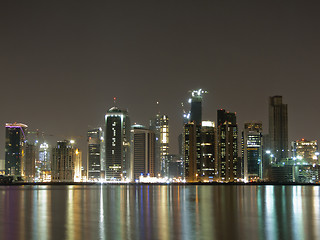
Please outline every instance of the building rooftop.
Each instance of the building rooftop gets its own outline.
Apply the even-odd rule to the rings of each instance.
[[[20,123],[15,123],[17,122],[13,123],[6,123],[6,127],[11,128],[28,128],[28,126],[24,124]]]

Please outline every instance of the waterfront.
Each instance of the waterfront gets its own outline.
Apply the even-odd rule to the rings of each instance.
[[[195,185],[29,185],[21,186],[0,186],[0,239],[320,239],[320,186],[277,186]]]

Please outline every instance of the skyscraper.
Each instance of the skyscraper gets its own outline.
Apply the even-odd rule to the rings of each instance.
[[[155,176],[161,175],[161,165],[160,148],[161,150],[160,141],[160,130],[161,126],[160,121],[161,117],[159,113],[157,113],[155,118],[151,119],[150,122],[149,128],[155,133],[155,163],[154,170]]]
[[[188,121],[192,122],[195,122],[196,125],[201,125],[202,121],[202,102],[203,94],[208,92],[201,89],[197,90],[193,90],[189,92],[191,92],[191,97],[189,100],[189,102],[191,103],[190,120]]]
[[[262,164],[262,122],[252,122],[250,123],[245,123],[244,127],[244,131],[242,133],[242,150],[243,172],[243,176],[245,181],[255,181],[262,178],[262,169],[263,171]]]
[[[39,151],[39,157],[37,161],[36,162],[36,179],[42,181],[51,181],[51,158],[50,153],[49,146],[46,142],[42,142],[44,143],[40,144]]]
[[[269,98],[269,124],[270,150],[274,156],[276,162],[280,162],[283,158],[284,159],[288,158],[288,115],[287,104],[282,104],[282,96],[274,96]]]
[[[5,154],[5,171],[6,175],[24,176],[25,153],[25,145],[27,129],[27,125],[20,123],[6,123],[6,131]]]
[[[238,146],[237,148],[238,131],[235,113],[226,112],[223,108],[222,110],[218,110],[218,130],[217,128],[218,136],[218,179],[221,181],[232,182],[237,180],[238,172],[239,171],[237,157],[238,159]]]
[[[203,94],[208,92],[201,89],[197,90],[193,90],[189,92],[191,92],[191,98],[188,100],[191,105],[190,112],[183,115],[184,121],[183,146],[183,150],[185,173],[185,177],[186,181],[190,182],[201,181],[201,135],[202,113],[202,102]]]
[[[106,159],[105,176],[107,180],[119,180],[124,179],[128,177],[128,173],[130,161],[130,153],[129,149],[130,145],[130,122],[127,111],[118,109],[117,107],[111,107],[105,116],[105,153]]]
[[[25,156],[25,173],[24,180],[27,181],[32,182],[35,180],[36,170],[36,162],[38,158],[38,149],[36,145],[27,141],[26,143]]]
[[[193,122],[184,125],[184,162],[185,174],[185,178],[187,182],[195,182],[200,180],[201,168],[201,133],[200,130],[202,129]]]
[[[165,166],[166,157],[169,153],[169,120],[168,115],[165,115],[157,114],[155,118],[150,121],[150,129],[154,131],[155,135],[156,142],[155,143],[155,176],[167,174],[165,172],[164,164]]]
[[[133,125],[131,132],[132,136],[131,137],[131,163],[130,165],[132,173],[131,181],[138,180],[140,175],[154,177],[155,175],[154,169],[155,167],[155,133],[151,130],[147,129],[141,125]]]
[[[218,152],[217,143],[217,134],[214,122],[210,121],[202,121],[201,132],[201,179],[205,181],[212,181],[216,179],[217,163],[217,150]]]
[[[65,140],[66,141],[58,141],[57,146],[52,149],[52,182],[77,182],[81,180],[82,173],[81,172],[82,155],[81,151],[73,146],[73,142]]]
[[[97,181],[100,180],[101,170],[101,145],[100,147],[101,139],[101,134],[102,130],[101,128],[97,128],[88,131],[88,136],[87,140],[88,146],[88,179],[93,181]]]
[[[161,168],[161,172],[162,176],[164,176],[168,174],[167,169],[166,167],[168,163],[167,161],[167,157],[169,154],[169,119],[167,115],[162,115],[160,119],[160,150]]]

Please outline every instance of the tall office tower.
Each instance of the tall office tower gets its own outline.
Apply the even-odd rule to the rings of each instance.
[[[155,169],[155,133],[151,130],[147,129],[141,125],[133,125],[131,132],[132,136],[131,137],[131,169],[132,173],[131,181],[138,180],[140,175],[146,176],[155,177],[154,167]]]
[[[82,155],[81,151],[73,146],[73,142],[65,140],[66,141],[58,141],[57,146],[52,149],[52,182],[79,182],[81,179],[81,175]]]
[[[166,167],[168,163],[167,160],[167,155],[169,155],[169,119],[167,115],[162,115],[160,119],[160,150],[161,168],[161,172],[162,176],[164,176],[168,174],[167,169]]]
[[[128,173],[130,162],[130,122],[127,111],[121,110],[116,107],[111,107],[105,116],[105,153],[106,157],[105,176],[107,180],[119,180],[129,178]]]
[[[191,92],[191,97],[188,102],[192,105],[189,113],[184,112],[183,118],[184,120],[183,145],[183,153],[185,177],[186,181],[190,182],[201,181],[201,135],[202,113],[202,102],[203,94],[208,92],[201,89],[189,91]]]
[[[155,133],[155,163],[154,170],[155,176],[157,176],[161,175],[161,167],[160,146],[160,127],[161,129],[160,120],[161,119],[160,114],[157,114],[156,117],[150,120],[149,128]]]
[[[217,145],[217,134],[214,122],[210,121],[202,121],[201,134],[201,179],[205,181],[212,181],[216,179],[217,167],[217,159],[218,153],[217,155],[218,150]]]
[[[101,170],[100,175],[100,179],[103,180],[105,179],[105,175],[106,159],[106,155],[105,146],[106,148],[105,139],[105,127],[104,127],[101,132],[100,147],[100,165]]]
[[[36,144],[30,143],[27,140],[26,144],[25,153],[25,173],[24,180],[29,182],[33,182],[35,179],[36,171],[36,167],[37,155],[38,153]]]
[[[300,160],[312,165],[315,164],[319,164],[318,157],[319,156],[318,149],[317,141],[316,140],[312,141],[309,141],[305,139],[301,139],[294,142],[293,146],[294,160]]]
[[[258,179],[262,179],[262,169],[263,171],[262,156],[263,152],[262,145],[262,122],[252,122],[250,123],[244,123],[244,130],[242,133],[242,151],[243,171],[243,175],[244,181],[257,181]]]
[[[155,143],[155,176],[163,175],[166,174],[165,171],[166,157],[169,153],[169,120],[168,115],[163,115],[157,114],[155,119],[150,120],[150,129],[154,131],[155,135],[156,142]]]
[[[201,130],[200,126],[195,124],[194,122],[190,122],[190,123],[184,125],[184,160],[185,178],[187,182],[195,182],[200,180],[201,168]]]
[[[231,182],[237,180],[238,172],[238,165],[237,161],[238,155],[237,140],[238,136],[238,132],[235,113],[231,113],[227,112],[223,109],[218,110],[218,127],[217,131],[218,137],[218,179],[221,181]]]
[[[269,98],[269,131],[271,152],[274,156],[276,162],[280,162],[283,158],[284,159],[288,158],[288,115],[287,104],[282,104],[282,96],[274,96]]]
[[[190,120],[188,121],[192,122],[195,122],[197,126],[198,125],[201,125],[202,121],[202,102],[203,94],[208,92],[201,89],[197,90],[193,90],[189,92],[191,92],[191,97],[189,100],[189,102],[191,103]]]
[[[40,144],[39,151],[39,156],[36,162],[36,180],[41,181],[51,181],[51,163],[49,146],[46,142],[42,142],[44,143]]]
[[[6,123],[6,131],[5,154],[5,171],[6,175],[24,176],[25,149],[25,145],[27,129],[27,125],[19,123]]]
[[[101,170],[101,145],[100,147],[101,141],[101,136],[102,130],[101,128],[97,128],[88,131],[88,136],[87,140],[88,146],[88,158],[87,156],[88,162],[88,179],[92,181],[96,181],[100,180]]]

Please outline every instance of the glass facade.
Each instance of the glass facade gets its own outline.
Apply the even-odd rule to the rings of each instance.
[[[25,145],[27,129],[27,125],[19,123],[6,123],[6,131],[5,154],[5,174],[7,175],[24,176],[25,153]]]
[[[244,181],[257,181],[262,178],[262,123],[256,123],[245,123],[244,130],[242,134],[242,163],[243,175]]]
[[[130,166],[130,153],[129,149],[130,143],[130,121],[128,116],[127,111],[121,110],[116,107],[114,107],[109,110],[105,116],[105,153],[106,159],[105,176],[106,180],[120,180],[129,177],[128,171]]]
[[[96,128],[98,129],[93,129],[88,131],[87,141],[88,143],[88,179],[92,181],[96,181],[100,180],[101,166],[101,135],[102,129],[100,128]]]

